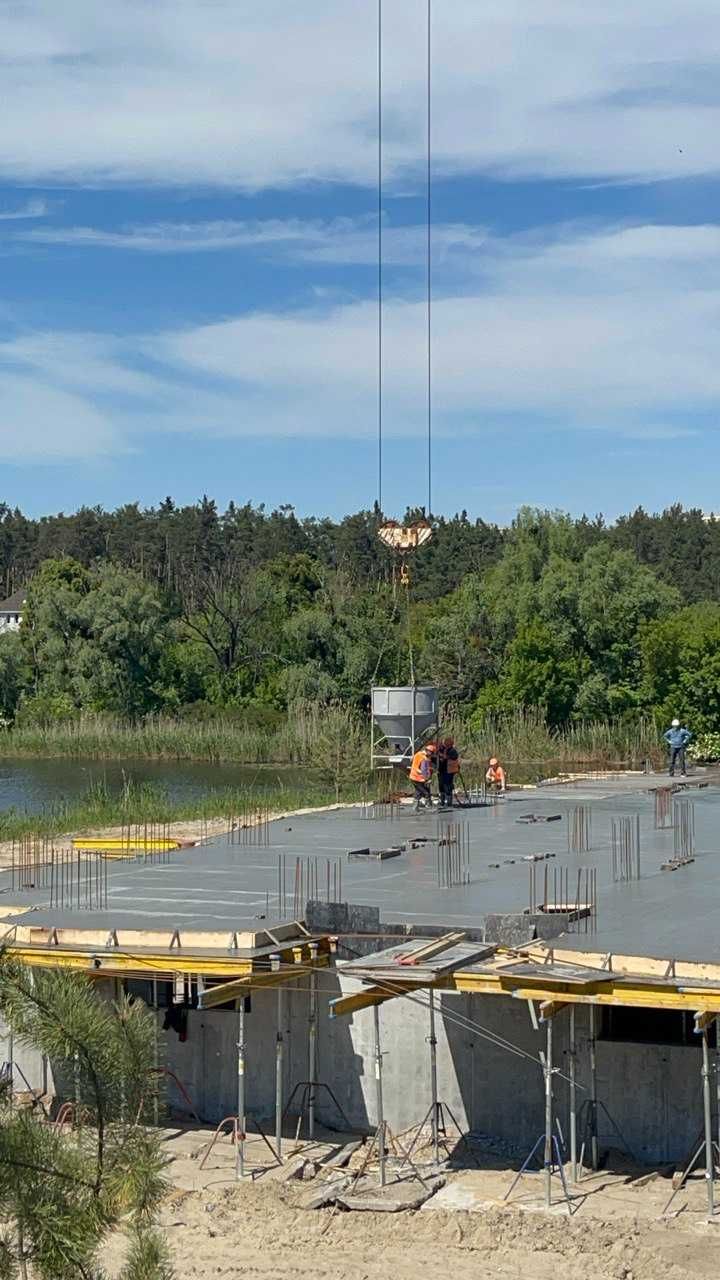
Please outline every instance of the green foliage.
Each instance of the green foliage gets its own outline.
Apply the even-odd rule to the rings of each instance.
[[[687,753],[691,759],[706,762],[717,762],[720,758],[720,731],[699,734],[689,745]]]
[[[665,728],[675,716],[689,722],[689,726],[698,733],[715,731],[720,725],[720,605],[706,602],[685,608],[669,618],[644,627],[640,639],[644,697]]]
[[[13,1109],[7,1089],[0,1101],[0,1213],[7,1227],[1,1263],[8,1278],[29,1272],[40,1280],[89,1280],[100,1275],[98,1264],[107,1235],[122,1224],[133,1236],[126,1274],[150,1280],[169,1280],[170,1274],[162,1249],[153,1232],[153,1224],[165,1187],[163,1172],[165,1162],[156,1133],[144,1127],[152,1102],[154,1029],[151,1014],[140,1002],[113,1004],[98,997],[87,977],[58,969],[29,971],[4,955],[0,955],[0,1012],[19,1043],[45,1054],[51,1062],[56,1080],[75,1103],[73,1134],[53,1128],[40,1110]]]
[[[37,731],[69,743],[73,726],[101,713],[127,723],[127,740],[169,755],[171,737],[181,757],[206,758],[217,740],[217,758],[271,759],[282,734],[252,736],[252,749],[240,757],[227,743],[225,717],[261,709],[278,715],[311,703],[366,711],[370,683],[434,682],[443,697],[477,718],[539,707],[551,729],[599,720],[636,721],[650,711],[661,719],[676,709],[700,729],[720,726],[718,635],[707,612],[720,587],[720,523],[676,506],[656,517],[639,510],[609,527],[602,521],[524,507],[505,531],[461,514],[437,520],[432,543],[413,559],[410,599],[393,578],[392,561],[375,537],[381,514],[373,509],[340,520],[298,519],[289,506],[273,511],[231,504],[223,514],[205,498],[181,509],[169,499],[147,512],[132,504],[110,514],[96,508],[34,522],[0,504],[0,568],[9,587],[29,582],[21,639],[0,636],[0,722],[15,719],[18,750]],[[219,727],[200,733],[195,752],[186,745],[186,708],[213,708]],[[177,731],[166,728],[171,716],[183,722]]]

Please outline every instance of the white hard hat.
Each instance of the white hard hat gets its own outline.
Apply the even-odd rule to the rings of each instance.
[[[676,718],[672,720],[672,727],[679,727],[680,723],[679,719]]]

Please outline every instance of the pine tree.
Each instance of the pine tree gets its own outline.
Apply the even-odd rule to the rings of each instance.
[[[47,1055],[59,1093],[73,1102],[73,1127],[57,1130],[40,1104],[24,1110],[14,1106],[8,1077],[0,1085],[0,1218],[5,1226],[0,1238],[0,1280],[103,1280],[101,1254],[110,1234],[121,1227],[130,1238],[121,1280],[171,1280],[172,1274],[164,1242],[154,1224],[165,1186],[163,1172],[165,1161],[157,1132],[148,1127],[156,1083],[153,1073],[154,1028],[150,1011],[140,1002],[115,1002],[101,998],[89,977],[59,969],[31,970],[0,954],[0,1013],[18,1044]]]

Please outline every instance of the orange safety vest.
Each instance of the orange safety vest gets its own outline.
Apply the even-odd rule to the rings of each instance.
[[[427,782],[430,775],[430,771],[427,767],[429,763],[423,748],[414,754],[411,765],[409,776],[410,780],[414,782]]]
[[[449,774],[457,774],[460,770],[460,760],[458,755],[455,759],[448,757],[446,761],[446,769]]]
[[[486,775],[487,780],[496,783],[504,783],[506,775],[501,765],[494,768],[489,768]]]

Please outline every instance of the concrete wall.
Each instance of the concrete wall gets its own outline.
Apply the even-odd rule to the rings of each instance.
[[[500,1139],[525,1153],[543,1130],[543,1081],[536,1054],[545,1046],[545,1031],[534,1032],[526,1003],[511,999],[437,993],[438,1093],[462,1126]],[[600,1112],[601,1142],[623,1145],[612,1125],[614,1121],[634,1155],[649,1162],[684,1161],[696,1147],[702,1124],[699,1046],[675,1047],[597,1041],[598,1097],[610,1113]],[[326,1002],[341,991],[359,989],[340,969],[319,973],[318,1078],[330,1086],[352,1126],[365,1130],[375,1124],[377,1113],[372,1009],[359,1011],[351,1018],[329,1019]],[[237,1071],[237,1015],[232,1011],[189,1011],[187,1040],[182,1044],[174,1032],[161,1033],[163,1063],[181,1079],[202,1119],[212,1124],[236,1111]],[[398,1133],[423,1119],[430,1104],[427,994],[418,994],[418,1004],[406,998],[389,1001],[380,1008],[385,1117]],[[277,991],[261,990],[252,994],[252,1009],[245,1018],[247,1112],[274,1127]],[[308,977],[284,991],[282,1027],[285,1047],[284,1094],[286,1101],[295,1084],[308,1079]],[[577,1007],[578,1084],[588,1085],[587,1008]],[[563,1010],[555,1019],[554,1064],[567,1074],[568,1016]],[[43,1085],[42,1060],[16,1047],[16,1059],[33,1088]],[[318,1117],[333,1128],[345,1125],[328,1092],[319,1091]],[[555,1077],[556,1111],[564,1131],[568,1132],[568,1089],[565,1079]],[[178,1091],[171,1087],[168,1100],[179,1110],[187,1109]],[[506,1040],[516,1053],[492,1040],[496,1037]],[[16,1073],[16,1088],[26,1087]],[[463,1017],[475,1025],[458,1025]],[[588,1095],[578,1090],[579,1103]]]

